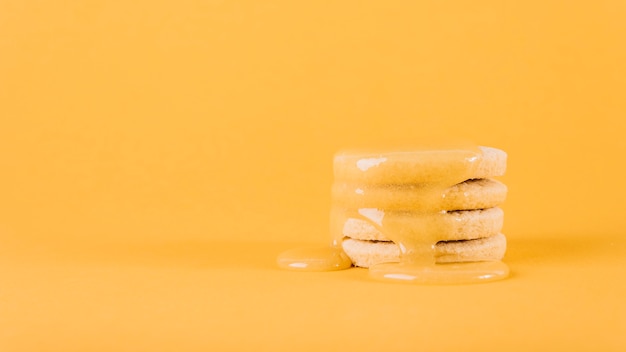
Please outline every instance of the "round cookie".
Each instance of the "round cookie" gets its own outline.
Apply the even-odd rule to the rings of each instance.
[[[451,211],[443,213],[421,214],[385,212],[384,216],[385,221],[394,223],[394,227],[407,229],[416,228],[415,223],[422,221],[428,222],[428,226],[436,230],[434,237],[441,241],[468,240],[497,235],[503,227],[504,212],[498,206],[486,209],[478,210]],[[342,232],[343,236],[360,240],[391,241],[379,231],[376,227],[366,220],[354,218],[348,218],[344,224]]]
[[[472,149],[446,149],[422,151],[377,153],[344,152],[336,154],[334,158],[334,181],[355,182],[366,184],[415,184],[437,182],[449,179],[452,175],[461,178],[450,184],[461,182],[467,179],[489,178],[503,175],[506,169],[507,153],[501,150],[489,147],[479,147]]]
[[[507,194],[507,187],[501,182],[491,179],[471,179],[454,185],[444,190],[440,198],[433,199],[430,193],[423,184],[391,185],[382,186],[376,185],[364,186],[366,185],[340,182],[335,182],[332,187],[332,194],[333,204],[340,207],[361,208],[379,208],[389,210],[406,210],[417,211],[432,210],[433,206],[438,210],[469,210],[491,208],[503,203]]]
[[[435,262],[440,264],[445,263],[480,261],[493,261],[502,259],[506,250],[506,237],[502,234],[498,234],[493,236],[470,240],[438,242],[435,246]],[[380,263],[400,261],[400,252],[398,247],[395,243],[387,241],[366,241],[347,238],[343,240],[342,245],[344,251],[352,261],[355,266],[364,267],[368,267]]]

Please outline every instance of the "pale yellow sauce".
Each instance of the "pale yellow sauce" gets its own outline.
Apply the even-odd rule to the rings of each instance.
[[[351,260],[343,251],[339,246],[326,246],[324,247],[309,247],[295,248],[284,252],[279,255],[277,259],[278,266],[284,269],[306,271],[327,271],[349,269],[352,265]]]
[[[278,258],[279,266],[289,269],[314,271],[343,269],[349,267],[346,261],[347,256],[340,251],[344,225],[350,219],[362,219],[377,228],[383,235],[397,244],[400,249],[400,262],[374,265],[369,270],[370,276],[379,280],[428,284],[448,284],[482,282],[502,279],[508,276],[508,267],[502,262],[482,262],[443,264],[435,264],[434,247],[438,241],[451,240],[439,231],[441,218],[445,213],[444,205],[445,193],[449,187],[471,178],[482,156],[479,148],[449,148],[449,149],[380,153],[344,153],[336,155],[334,162],[335,182],[333,186],[333,204],[330,217],[331,246],[325,249],[301,249],[285,252]]]

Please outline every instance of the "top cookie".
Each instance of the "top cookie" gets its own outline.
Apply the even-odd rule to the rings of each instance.
[[[354,153],[346,152],[336,154],[334,160],[334,176],[336,181],[360,182],[366,184],[403,184],[436,183],[442,180],[447,180],[454,184],[470,179],[495,177],[504,175],[506,168],[507,153],[499,149],[481,146],[474,149],[446,149],[376,153]]]

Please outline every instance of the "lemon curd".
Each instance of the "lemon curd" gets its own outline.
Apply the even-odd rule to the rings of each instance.
[[[440,264],[435,263],[435,243],[451,239],[440,231],[440,221],[447,211],[446,206],[446,192],[450,187],[473,177],[482,158],[482,151],[477,147],[464,147],[384,152],[344,152],[336,154],[334,160],[334,178],[330,225],[331,245],[324,248],[299,248],[282,253],[278,258],[279,266],[287,269],[317,271],[346,269],[351,266],[350,260],[341,249],[344,226],[349,219],[359,219],[367,222],[399,246],[401,262],[376,264],[369,268],[369,275],[377,280],[426,284],[448,284],[485,282],[507,278],[509,271],[507,265],[499,261]]]

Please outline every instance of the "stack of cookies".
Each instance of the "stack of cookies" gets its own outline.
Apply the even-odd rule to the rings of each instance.
[[[438,158],[414,159],[404,156],[397,158],[395,164],[386,165],[388,158],[383,154],[366,158],[343,154],[335,156],[335,181],[332,192],[334,208],[356,216],[343,216],[335,226],[340,233],[334,235],[355,266],[368,267],[379,263],[400,261],[401,248],[385,232],[384,228],[368,217],[357,215],[369,211],[384,210],[384,215],[393,218],[397,224],[405,224],[409,227],[416,222],[428,224],[429,237],[437,239],[433,243],[433,254],[436,263],[447,263],[502,260],[506,250],[506,238],[501,232],[503,224],[503,211],[498,206],[506,199],[507,187],[502,183],[492,178],[505,174],[507,154],[502,150],[486,147],[477,147],[479,155],[462,180],[441,190],[435,199],[425,199],[422,190],[427,181],[445,177],[455,172],[452,165],[437,163]],[[436,203],[435,211],[424,211],[431,208]],[[358,177],[368,177],[361,181]]]

